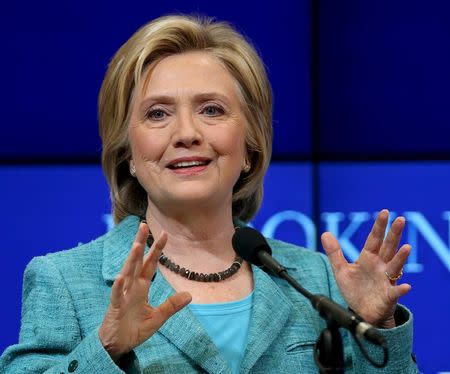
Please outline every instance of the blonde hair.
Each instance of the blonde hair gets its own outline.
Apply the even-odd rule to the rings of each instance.
[[[136,178],[130,176],[129,165],[131,154],[128,137],[128,127],[131,103],[135,89],[140,84],[146,69],[165,57],[190,51],[205,51],[219,59],[235,79],[240,96],[242,109],[249,124],[245,138],[248,162],[251,166],[250,170],[242,173],[234,187],[232,207],[233,216],[245,221],[250,220],[260,207],[263,194],[263,180],[270,161],[272,146],[272,96],[270,84],[263,63],[255,50],[245,38],[225,22],[217,22],[210,18],[203,18],[196,16],[171,15],[158,18],[141,27],[116,53],[109,65],[99,93],[99,129],[103,147],[102,152],[102,167],[110,188],[114,221],[119,222],[129,215],[144,216],[147,208],[147,194]]]

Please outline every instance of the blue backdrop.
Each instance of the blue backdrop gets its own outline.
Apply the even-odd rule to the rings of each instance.
[[[412,291],[401,301],[414,311],[415,321],[414,346],[423,372],[437,372],[449,369],[445,354],[446,338],[450,333],[450,326],[445,322],[450,309],[450,302],[446,288],[450,283],[450,197],[447,192],[450,185],[450,163],[428,163],[377,163],[363,164],[347,163],[323,164],[319,166],[320,222],[314,222],[312,200],[313,166],[309,163],[275,163],[270,167],[265,183],[265,198],[262,208],[251,224],[267,236],[295,243],[313,250],[321,248],[316,243],[317,230],[330,230],[338,237],[348,260],[354,260],[363,244],[378,210],[385,207],[391,208],[391,216],[404,215],[408,221],[402,241],[411,243],[413,247],[403,280],[413,285]],[[9,286],[4,288],[6,304],[3,308],[4,325],[0,350],[17,341],[20,322],[20,295],[23,269],[33,256],[76,246],[81,242],[87,242],[106,232],[111,226],[110,206],[107,189],[99,166],[28,166],[0,168],[0,179],[9,182],[0,184],[1,203],[5,213],[2,219],[3,237],[0,261],[6,265],[0,275],[0,282]],[[437,342],[431,348],[430,341]],[[436,321],[435,329],[432,321]]]
[[[231,0],[226,2],[167,0],[163,1],[95,2],[49,0],[45,2],[19,1],[5,7],[5,18],[1,23],[4,57],[0,61],[3,81],[0,150],[0,202],[4,213],[0,218],[3,240],[0,260],[4,270],[0,274],[6,301],[1,312],[5,325],[0,342],[0,350],[17,341],[20,322],[20,298],[23,269],[33,256],[72,247],[104,233],[110,224],[108,191],[98,165],[101,148],[97,127],[96,98],[108,62],[114,53],[140,25],[160,15],[175,12],[195,12],[231,22],[254,43],[265,61],[274,92],[274,162],[267,176],[265,201],[253,224],[265,234],[320,250],[317,241],[318,233],[329,229],[338,236],[349,259],[354,259],[368,232],[375,212],[383,208],[407,217],[404,239],[414,246],[404,277],[414,288],[402,301],[415,312],[415,348],[422,373],[450,371],[446,357],[450,324],[445,318],[450,312],[450,197],[450,68],[450,2],[443,0],[424,1],[352,0],[341,2],[330,0],[311,0],[260,2]]]

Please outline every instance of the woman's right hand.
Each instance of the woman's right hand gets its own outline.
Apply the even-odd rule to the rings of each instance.
[[[152,307],[148,302],[148,297],[151,280],[156,271],[159,257],[167,241],[167,233],[163,232],[153,244],[144,260],[144,251],[149,232],[148,224],[140,223],[138,231],[130,253],[112,287],[109,306],[99,331],[99,337],[102,344],[113,360],[117,361],[121,356],[129,352],[152,336],[165,322],[169,318],[188,304],[192,298],[190,294],[186,292],[177,293],[167,299],[164,303],[157,307]]]

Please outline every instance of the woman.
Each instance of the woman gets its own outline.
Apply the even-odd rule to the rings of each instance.
[[[263,178],[270,160],[272,129],[272,102],[270,86],[261,60],[248,42],[228,25],[184,16],[170,16],[157,19],[141,28],[118,51],[109,66],[99,97],[100,131],[103,143],[102,165],[110,186],[116,225],[112,231],[92,242],[73,249],[33,259],[26,269],[24,281],[22,324],[19,344],[9,347],[0,359],[1,372],[98,373],[149,372],[272,373],[317,372],[312,353],[313,344],[325,324],[306,300],[281,281],[237,257],[230,242],[234,232],[254,215],[261,203]],[[270,241],[274,256],[311,292],[325,294],[350,307],[380,330],[389,342],[390,356],[386,372],[417,372],[411,356],[412,315],[396,301],[410,289],[410,285],[395,283],[411,249],[406,245],[396,251],[405,222],[398,217],[383,241],[389,212],[381,211],[357,262],[348,265],[335,238],[327,232],[321,238],[330,262],[323,255],[274,240]],[[353,340],[344,334],[346,369],[356,373],[372,371]]]

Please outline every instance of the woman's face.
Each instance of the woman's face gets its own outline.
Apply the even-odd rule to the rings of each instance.
[[[241,108],[237,87],[234,79],[215,57],[205,52],[191,52],[166,57],[156,64],[150,72],[145,91],[138,87],[132,104],[129,128],[129,137],[132,154],[131,165],[135,166],[137,178],[148,194],[149,202],[158,208],[177,207],[217,207],[227,203],[231,210],[232,193],[233,187],[238,179],[245,161],[245,138],[247,122]]]

